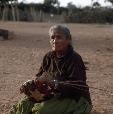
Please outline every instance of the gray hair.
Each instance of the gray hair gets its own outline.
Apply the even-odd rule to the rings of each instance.
[[[70,30],[68,29],[69,28],[63,25],[53,25],[55,26],[51,26],[49,30],[49,34],[50,36],[53,31],[54,31],[65,35],[67,39],[68,38],[71,39],[71,37]]]

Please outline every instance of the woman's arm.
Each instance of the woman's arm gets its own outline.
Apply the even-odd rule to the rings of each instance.
[[[84,98],[88,99],[89,102],[91,102],[89,90],[88,84],[87,86],[86,81],[86,68],[82,59],[78,54],[77,56],[75,56],[73,60],[72,59],[72,63],[70,60],[70,64],[68,66],[67,71],[68,79],[62,83],[59,83],[57,87],[57,89],[60,93],[61,92],[62,95],[66,97],[75,98],[77,100],[79,100],[80,97],[86,97]]]
[[[38,77],[42,76],[42,74],[48,70],[50,61],[49,57],[49,53],[51,52],[49,52],[46,54],[45,55],[43,58],[41,65],[37,74],[36,73],[36,77]]]

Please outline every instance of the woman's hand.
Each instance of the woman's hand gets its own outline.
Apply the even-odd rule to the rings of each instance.
[[[40,92],[47,95],[53,92],[54,88],[54,85],[52,81],[47,78],[47,76],[42,76],[35,79],[35,84]]]
[[[44,76],[37,77],[35,80],[35,82],[38,81],[45,82],[49,81],[47,77],[48,76],[42,75]]]

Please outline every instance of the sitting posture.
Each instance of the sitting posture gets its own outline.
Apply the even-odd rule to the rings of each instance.
[[[36,76],[36,80],[28,81],[21,86],[20,91],[26,95],[26,97],[18,102],[17,104],[13,106],[10,113],[13,114],[90,114],[91,109],[92,105],[90,97],[89,88],[87,84],[86,83],[86,68],[80,55],[75,51],[74,50],[72,44],[72,40],[70,32],[68,28],[64,26],[60,25],[54,25],[49,29],[50,42],[52,49],[52,50],[47,53],[44,57],[40,68]]]

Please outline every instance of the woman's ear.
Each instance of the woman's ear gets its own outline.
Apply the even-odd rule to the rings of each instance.
[[[68,39],[68,45],[71,46],[72,46],[72,39]]]
[[[72,42],[71,38],[67,38],[68,43],[71,44]]]

